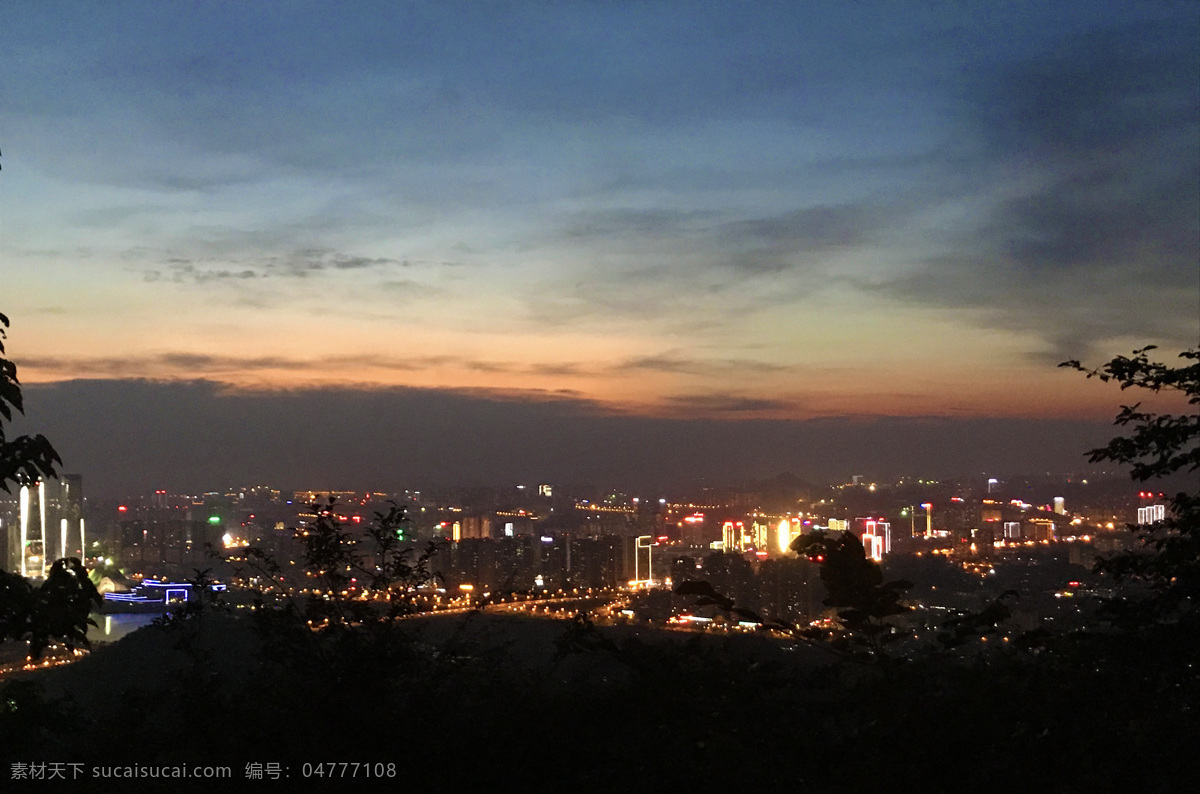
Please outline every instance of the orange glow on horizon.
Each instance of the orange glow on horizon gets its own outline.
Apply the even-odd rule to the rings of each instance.
[[[652,373],[621,377],[612,366],[561,374],[536,374],[537,365],[482,367],[449,363],[409,370],[343,365],[322,360],[307,367],[189,372],[186,368],[159,365],[133,369],[125,376],[170,382],[212,381],[232,392],[247,393],[318,389],[380,390],[407,388],[455,391],[499,399],[588,402],[602,412],[659,417],[798,420],[829,417],[978,417],[1111,419],[1119,402],[1119,392],[1065,371],[990,374],[984,371],[942,384],[928,380],[904,390],[887,388],[899,382],[895,373],[885,376],[877,371],[850,371],[810,378],[777,377],[727,392],[700,378],[683,379],[671,373]],[[121,376],[73,374],[90,368],[23,366],[19,369],[23,384],[46,384],[84,377],[115,379]],[[1147,402],[1147,408],[1165,413],[1185,408],[1183,400],[1160,394]]]

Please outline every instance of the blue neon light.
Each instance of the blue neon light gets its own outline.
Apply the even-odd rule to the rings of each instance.
[[[107,593],[103,596],[105,600],[130,603],[151,604],[163,604],[178,600],[187,601],[191,600],[192,584],[185,582],[179,583],[148,580],[129,593]],[[210,584],[209,589],[213,592],[227,592],[227,584]]]

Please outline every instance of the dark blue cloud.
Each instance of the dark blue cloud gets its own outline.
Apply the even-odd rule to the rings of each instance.
[[[373,390],[321,389],[258,393],[231,392],[209,382],[159,383],[139,380],[73,381],[26,387],[27,423],[52,439],[70,471],[82,472],[89,494],[114,496],[162,488],[191,492],[238,483],[264,482],[287,488],[364,488],[389,490],[433,484],[500,484],[518,481],[585,482],[627,488],[675,488],[698,479],[722,482],[768,477],[785,470],[818,480],[858,473],[880,478],[911,474],[942,476],[973,472],[1077,471],[1085,467],[1082,451],[1099,445],[1112,434],[1107,422],[938,418],[784,421],[661,419],[615,415],[586,400],[549,393],[522,394],[397,388]],[[762,406],[708,395],[705,407],[736,412]]]
[[[1200,6],[1190,5],[1170,20],[1111,23],[1055,40],[1039,52],[1018,57],[964,82],[964,148],[976,150],[967,170],[979,184],[961,183],[962,198],[987,208],[966,219],[942,253],[928,260],[925,269],[884,287],[934,305],[976,308],[981,322],[1038,333],[1046,342],[1048,358],[1090,357],[1114,340],[1132,338],[1178,346],[1194,345],[1200,333],[1200,75]]]

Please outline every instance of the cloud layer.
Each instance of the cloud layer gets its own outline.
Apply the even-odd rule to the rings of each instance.
[[[1148,343],[1184,348],[1200,339],[1200,7],[1193,3],[922,4],[768,2],[678,9],[669,4],[528,3],[357,3],[352,6],[111,3],[102,12],[49,3],[13,3],[0,36],[9,64],[0,75],[6,122],[0,208],[4,218],[4,309],[15,321],[13,343],[27,379],[206,377],[236,386],[311,387],[315,382],[580,394],[614,413],[793,418],[831,415],[1069,415],[1083,391],[1051,394],[1046,366],[1067,358],[1100,360]]]
[[[840,480],[857,473],[872,477],[1083,470],[1083,451],[1106,441],[1112,430],[1105,422],[926,418],[858,420],[752,421],[661,419],[612,415],[589,401],[557,395],[509,395],[412,389],[356,390],[326,389],[238,394],[204,381],[167,383],[91,380],[27,387],[28,424],[54,440],[68,471],[83,473],[88,494],[117,496],[160,488],[189,492],[236,484],[267,483],[286,488],[367,488],[391,490],[440,484],[495,484],[545,481],[668,491],[701,483],[727,483],[791,472],[817,480]]]

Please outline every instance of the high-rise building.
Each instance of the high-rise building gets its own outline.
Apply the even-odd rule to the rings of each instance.
[[[1138,516],[1137,523],[1140,525],[1146,525],[1165,520],[1165,505],[1161,504],[1142,506],[1138,508]]]
[[[891,552],[891,534],[890,523],[877,518],[868,517],[855,519],[853,529],[854,534],[862,541],[866,556],[876,561],[882,560],[884,555]]]
[[[56,479],[40,480],[35,484],[22,486],[18,495],[17,510],[3,521],[7,551],[4,563],[7,570],[31,577],[44,576],[52,561],[66,557],[85,558],[86,533],[83,514],[82,477],[75,474],[68,474]]]

